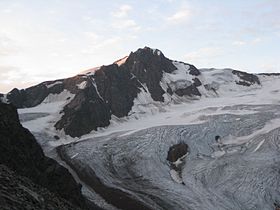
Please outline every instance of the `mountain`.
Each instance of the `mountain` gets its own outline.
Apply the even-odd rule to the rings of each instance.
[[[72,174],[82,185],[82,195],[104,209],[137,209],[171,210],[186,209],[190,210],[205,209],[210,210],[215,209],[228,210],[258,209],[271,210],[279,209],[280,203],[280,136],[280,74],[253,74],[231,69],[198,69],[193,65],[169,59],[159,50],[146,47],[134,52],[110,65],[90,69],[70,78],[44,82],[38,85],[22,90],[15,89],[9,93],[2,96],[2,100],[17,106],[21,123],[32,132],[46,155],[55,159],[68,168]]]
[[[29,207],[33,207],[37,209],[42,209],[44,205],[48,209],[60,208],[61,209],[77,209],[78,207],[82,209],[87,209],[87,205],[85,200],[81,193],[81,186],[77,184],[67,169],[60,165],[54,160],[45,156],[40,146],[30,132],[20,124],[17,112],[15,107],[11,105],[0,103],[0,167],[1,174],[0,176],[1,188],[0,186],[1,194],[0,205],[6,209],[20,209],[24,206]]]
[[[128,57],[118,61],[111,65],[100,67],[74,77],[52,81],[48,81],[32,87],[22,90],[14,89],[1,99],[8,102],[19,108],[28,108],[51,102],[64,101],[65,103],[61,109],[54,126],[57,130],[61,130],[72,137],[79,137],[92,131],[109,125],[113,117],[122,118],[131,115],[133,106],[144,97],[146,100],[165,103],[169,103],[173,101],[178,101],[186,97],[196,99],[202,96],[215,96],[219,95],[220,86],[225,83],[233,85],[233,89],[238,89],[238,86],[257,86],[261,84],[257,75],[229,69],[217,71],[212,71],[212,74],[202,72],[192,65],[181,62],[171,60],[165,57],[161,51],[146,47],[131,53]]]

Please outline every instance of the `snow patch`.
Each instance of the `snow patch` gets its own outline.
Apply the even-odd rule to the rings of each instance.
[[[187,152],[186,154],[179,158],[174,162],[171,163],[173,164],[177,167],[182,164],[184,160],[188,154]]]
[[[263,139],[258,145],[253,152],[256,152],[262,145],[265,141],[265,139]]]
[[[85,89],[86,85],[87,85],[87,81],[82,81],[81,83],[76,85],[78,88],[79,89]]]
[[[50,88],[54,86],[59,84],[63,84],[63,81],[57,81],[53,83],[48,85],[46,84],[45,84],[47,88]]]
[[[196,78],[192,75],[191,75],[188,73],[190,66],[186,64],[173,61],[174,66],[178,69],[172,72],[173,73],[168,73],[164,72],[163,75],[162,79],[160,83],[160,84],[163,89],[163,90],[167,91],[168,86],[169,87],[174,91],[178,89],[182,89],[187,87],[191,85],[193,80],[191,79]]]
[[[80,154],[78,153],[74,154],[72,157],[71,155],[71,159],[72,159],[78,156]]]
[[[49,94],[42,103],[35,107],[19,109],[18,110],[19,116],[20,114],[37,113],[47,113],[48,115],[46,116],[23,122],[22,121],[23,126],[28,128],[31,132],[49,132],[53,135],[56,134],[55,129],[53,125],[61,115],[60,111],[63,110],[64,106],[70,102],[74,97],[75,95],[71,93],[67,90],[64,90],[64,91],[58,94]]]
[[[149,114],[153,115],[161,111],[161,112],[164,111],[163,104],[159,102],[154,101],[151,96],[151,95],[146,86],[147,85],[143,85],[144,88],[142,88],[141,92],[139,92],[137,96],[134,100],[134,104],[129,114],[129,115],[133,115],[133,117],[137,118],[141,117],[139,116],[145,114]]]
[[[104,101],[103,97],[101,96],[99,92],[95,81],[94,78],[90,77],[90,82],[91,80],[92,84],[94,87],[98,96],[100,96],[98,97]]]
[[[178,183],[181,184],[183,183],[182,179],[177,171],[173,169],[170,170],[170,175],[173,180]]]
[[[46,97],[42,103],[42,104],[47,103],[60,102],[64,102],[68,100],[69,100],[74,97],[74,94],[70,93],[68,90],[64,89],[61,93],[57,94],[50,94]]]
[[[159,57],[162,53],[160,50],[156,49],[152,49],[153,53],[153,54],[157,54]]]

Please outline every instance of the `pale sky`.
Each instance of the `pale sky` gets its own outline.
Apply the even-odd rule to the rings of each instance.
[[[105,64],[109,64],[144,46],[160,49],[169,58],[193,64],[197,67],[233,68],[250,72],[280,72],[280,0],[143,0],[139,1],[121,0],[0,0],[0,92],[4,93],[15,87],[24,88],[44,81],[73,76],[84,70]]]

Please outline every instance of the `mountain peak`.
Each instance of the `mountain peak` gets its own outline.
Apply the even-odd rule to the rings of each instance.
[[[161,50],[145,47],[137,50],[110,65],[106,65],[88,70],[74,77],[42,83],[24,90],[15,90],[6,95],[0,96],[0,100],[12,103],[19,108],[36,106],[42,103],[60,102],[66,101],[62,111],[58,106],[59,113],[63,113],[62,117],[54,124],[57,130],[64,130],[67,135],[74,137],[83,135],[99,128],[109,126],[112,115],[121,118],[127,116],[137,111],[137,106],[143,104],[161,103],[165,104],[175,101],[180,101],[189,98],[196,99],[202,96],[209,97],[216,97],[230,89],[243,90],[237,86],[244,86],[248,87],[252,86],[261,85],[258,76],[241,72],[230,70],[226,71],[217,69],[199,71],[195,66],[183,62],[171,60],[165,57]]]
[[[155,55],[159,56],[163,55],[164,56],[162,52],[158,49],[152,48],[145,46],[144,48],[140,48],[134,52],[133,53],[140,55],[146,54],[151,55]]]

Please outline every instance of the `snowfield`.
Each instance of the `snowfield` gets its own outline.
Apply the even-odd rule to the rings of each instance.
[[[23,125],[33,132],[47,155],[55,158],[60,161],[61,156],[76,174],[76,179],[82,182],[85,194],[105,209],[116,209],[110,199],[95,193],[95,185],[89,180],[94,176],[98,177],[100,182],[110,188],[117,189],[125,193],[132,199],[140,202],[150,209],[166,209],[170,210],[189,209],[224,209],[250,209],[275,210],[274,203],[280,203],[280,94],[280,76],[259,76],[262,86],[245,87],[234,84],[238,78],[232,77],[226,70],[212,69],[204,69],[199,77],[201,81],[205,80],[217,90],[217,94],[208,92],[201,87],[202,96],[194,99],[183,97],[165,96],[165,102],[154,102],[149,94],[143,90],[134,101],[134,106],[127,118],[112,117],[110,126],[92,132],[79,138],[72,138],[61,131],[55,130],[53,126],[55,121],[60,115],[61,107],[70,102],[65,98],[72,97],[70,93],[64,92],[60,95],[56,96],[36,107],[18,110]],[[169,163],[166,159],[169,148],[181,142],[186,143],[189,147],[189,152],[185,159],[185,163],[182,170],[182,181],[172,170]],[[166,82],[174,81],[174,85],[184,86],[188,80],[178,82],[179,75],[188,70],[178,64],[178,71],[173,74],[165,74],[161,86],[166,87]],[[222,148],[215,141],[216,135],[221,136]],[[60,148],[60,157],[55,151],[56,146]],[[53,138],[58,135],[59,139]]]

